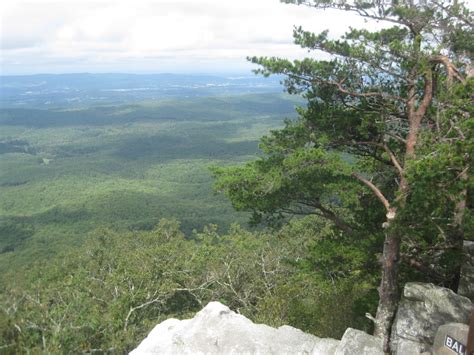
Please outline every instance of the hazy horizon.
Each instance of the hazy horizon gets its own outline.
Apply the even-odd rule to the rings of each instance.
[[[27,74],[28,73],[20,74],[8,74],[0,73],[0,77],[33,76],[45,76],[52,75],[50,76],[73,75],[134,75],[138,76],[153,75],[168,75],[191,76],[224,76],[235,75],[248,77],[257,76],[263,77],[262,76],[254,73],[251,69],[247,71],[243,70],[234,70],[230,69],[226,71],[183,71],[178,70],[174,71],[145,71],[141,72],[111,71],[107,72],[93,71],[73,72],[75,71],[67,72],[60,72],[56,73],[52,72],[38,72]]]
[[[331,28],[330,36],[339,36],[350,27],[364,27],[381,26],[364,22],[352,15],[328,10],[319,13],[307,7],[285,4],[277,0],[242,0],[238,2],[224,2],[217,0],[183,1],[151,0],[136,2],[125,0],[117,2],[105,1],[59,1],[51,2],[46,0],[26,1],[3,0],[0,4],[0,75],[19,75],[73,73],[178,73],[188,74],[199,73],[249,73],[255,66],[245,59],[249,56],[273,56],[297,59],[308,56],[308,52],[293,44],[293,28],[300,25],[309,31],[319,32]],[[321,53],[313,53],[314,56],[320,57]]]
[[[112,104],[119,105],[128,102],[140,102],[148,100],[158,100],[174,98],[185,98],[221,95],[254,94],[268,92],[283,92],[280,76],[273,76],[269,78],[247,72],[230,72],[224,73],[211,72],[207,73],[77,73],[18,75],[8,75],[0,76],[0,108],[12,107],[31,108],[42,108],[96,105]]]

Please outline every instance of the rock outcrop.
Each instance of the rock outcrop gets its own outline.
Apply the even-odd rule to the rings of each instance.
[[[148,336],[131,354],[135,355],[142,354],[286,354],[328,354],[333,353],[339,342],[332,339],[321,339],[292,327],[284,326],[277,329],[265,325],[255,324],[243,316],[235,313],[225,306],[218,302],[211,302],[191,319],[185,320],[169,319],[157,325]],[[317,352],[312,352],[317,348]]]
[[[404,355],[419,354],[426,351],[430,351],[438,328],[444,324],[453,322],[467,324],[470,316],[472,304],[468,298],[458,295],[451,290],[431,284],[417,283],[407,283],[405,286],[403,296],[398,308],[394,324],[392,328],[391,345],[397,355]]]
[[[277,354],[344,355],[348,354],[373,355],[382,354],[382,348],[380,340],[361,331],[349,328],[345,333],[341,341],[333,339],[321,338],[308,334],[289,326],[283,326],[276,329],[262,324],[255,324],[243,316],[235,313],[225,306],[217,302],[211,302],[191,319],[183,320],[169,319],[157,325],[142,342],[131,354],[135,355],[146,354]]]
[[[384,354],[382,350],[383,346],[382,338],[377,338],[357,329],[348,328],[344,334],[336,350],[335,355],[353,355],[357,354],[378,355],[383,355]]]
[[[458,294],[467,297],[474,302],[474,241],[464,241],[464,257],[463,264],[461,270],[460,281],[458,290]]]
[[[183,320],[169,319],[157,325],[131,354],[135,355],[144,354],[273,354],[352,355],[382,355],[382,340],[357,329],[348,328],[340,341],[333,339],[316,337],[289,326],[283,326],[276,329],[262,324],[256,324],[243,316],[232,311],[227,307],[217,302],[211,302],[191,319]],[[465,343],[472,304],[468,298],[456,294],[450,290],[430,284],[416,283],[407,283],[400,303],[392,330],[392,348],[397,355],[407,355],[424,353],[440,355],[450,351],[443,342],[449,336],[459,342],[458,347]]]
[[[465,345],[467,344],[469,327],[467,324],[455,323],[449,323],[439,327],[437,332],[435,338],[433,346],[433,353],[436,355],[451,355],[455,352],[462,353],[466,351]]]

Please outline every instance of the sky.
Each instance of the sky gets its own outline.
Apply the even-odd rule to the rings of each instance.
[[[276,56],[294,59],[308,56],[307,52],[293,44],[292,33],[294,25],[316,32],[329,29],[334,37],[340,36],[349,26],[358,27],[368,26],[362,20],[344,12],[321,11],[302,6],[285,4],[275,0],[136,0],[96,1],[82,0],[44,1],[1,0],[0,5],[0,75],[17,75],[43,73],[111,72],[134,73],[232,73],[249,73],[253,66],[245,60],[247,56]]]

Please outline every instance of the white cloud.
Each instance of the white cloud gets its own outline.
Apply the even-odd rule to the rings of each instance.
[[[363,26],[363,22],[354,20],[349,14],[329,12],[319,12],[309,8],[283,4],[276,0],[242,0],[234,1],[214,0],[194,1],[190,0],[172,1],[151,0],[95,1],[73,0],[60,2],[4,0],[0,5],[1,23],[1,71],[5,74],[34,72],[115,71],[180,71],[249,68],[244,58],[249,55],[273,55],[285,57],[300,57],[307,54],[292,44],[292,25],[300,25],[316,32],[329,28],[335,29],[337,35],[341,34],[348,25]]]

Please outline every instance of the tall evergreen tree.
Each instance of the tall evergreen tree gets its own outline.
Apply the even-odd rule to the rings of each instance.
[[[289,93],[302,93],[307,100],[307,107],[298,109],[299,119],[263,138],[261,148],[265,154],[262,158],[243,167],[216,170],[217,188],[225,191],[237,209],[253,211],[256,221],[297,214],[315,214],[331,221],[342,235],[359,238],[365,234],[372,234],[382,239],[380,298],[374,322],[374,334],[384,338],[384,350],[390,352],[390,330],[399,299],[399,275],[401,266],[420,270],[432,280],[455,288],[463,239],[467,228],[472,225],[469,213],[469,197],[472,193],[472,181],[469,177],[472,151],[472,61],[474,39],[472,12],[460,2],[438,1],[289,0],[284,2],[306,5],[321,10],[339,10],[353,13],[367,20],[380,22],[379,30],[352,29],[339,39],[331,39],[328,30],[316,35],[299,27],[294,30],[294,42],[315,55],[309,58],[292,61],[273,57],[249,58],[261,67],[256,71],[264,75],[285,74],[284,84]],[[329,60],[317,59],[319,51],[331,55]]]

